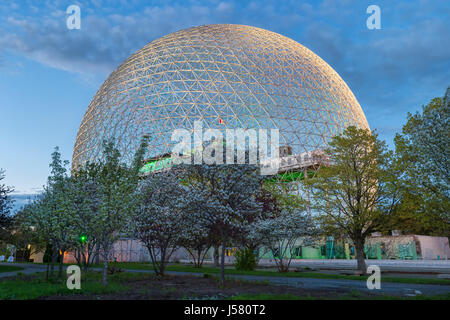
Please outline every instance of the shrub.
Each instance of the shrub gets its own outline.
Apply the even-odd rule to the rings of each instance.
[[[234,265],[236,270],[249,271],[250,271],[254,270],[257,264],[257,262],[255,254],[253,250],[246,248],[238,250],[235,254],[235,261]]]
[[[116,267],[113,265],[108,265],[107,273],[109,274],[113,274],[123,272],[123,269]]]

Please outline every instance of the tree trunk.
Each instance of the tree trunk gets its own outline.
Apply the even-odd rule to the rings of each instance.
[[[365,258],[364,249],[364,239],[357,239],[355,240],[355,244],[357,263],[357,267],[360,272],[364,274],[365,274],[367,269],[366,268]]]
[[[103,271],[102,284],[106,287],[108,284],[107,277],[108,263],[106,258],[105,257],[103,264]]]
[[[197,247],[196,254],[196,258],[194,255],[194,264],[196,268],[200,268],[200,256],[201,252]]]
[[[224,284],[225,278],[224,268],[225,266],[225,257],[226,241],[226,237],[224,236],[222,236],[222,244],[221,259],[221,263],[220,268],[221,268],[220,272],[221,278],[221,283]]]
[[[159,274],[162,278],[164,276],[166,259],[166,248],[160,251],[161,252],[160,256],[161,260],[159,268]]]
[[[109,249],[103,247],[103,260],[104,258],[103,265],[103,269],[102,284],[106,287],[108,284],[107,277],[108,267],[108,263]]]
[[[83,262],[82,260],[83,265],[83,269],[86,273],[88,271],[89,261],[89,257],[88,253],[83,252],[82,256]]]
[[[214,249],[213,251],[213,255],[214,267],[218,267],[219,265],[219,248],[216,244],[213,249]]]
[[[94,257],[95,264],[99,264],[99,250],[98,246],[96,246],[95,253],[95,259]]]
[[[60,261],[59,265],[58,278],[60,279],[62,278],[63,264],[63,263],[65,252],[61,250],[62,252]]]
[[[83,263],[82,265],[81,254],[80,255],[81,250],[80,249],[76,249],[75,253],[75,257],[77,261],[77,263],[81,270]]]
[[[160,265],[158,263],[157,256],[154,249],[151,245],[148,244],[146,247],[147,247],[151,260],[153,268],[154,271],[156,276],[159,276]]]
[[[52,253],[50,269],[50,277],[53,277],[54,271],[54,267],[56,263],[57,259],[58,253],[56,249],[52,249]]]
[[[198,248],[197,253],[197,262],[195,262],[197,268],[201,268],[202,264],[202,249],[200,248]]]

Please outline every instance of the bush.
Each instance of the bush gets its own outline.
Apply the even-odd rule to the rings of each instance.
[[[113,274],[123,272],[123,269],[117,267],[113,265],[108,265],[107,273],[109,274]]]
[[[234,265],[236,270],[246,271],[250,271],[254,270],[257,264],[257,262],[255,254],[253,250],[246,248],[238,250],[235,254],[235,261]]]

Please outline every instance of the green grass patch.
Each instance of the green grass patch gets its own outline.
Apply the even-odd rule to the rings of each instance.
[[[133,270],[153,270],[153,265],[149,262],[144,262],[146,263],[140,262],[108,262],[108,266],[113,266],[117,268]],[[90,267],[99,268],[103,268],[103,263],[99,263],[101,264],[94,264]]]
[[[5,299],[23,300],[30,299],[35,299],[42,297],[56,295],[87,294],[85,293],[96,294],[101,294],[112,293],[122,291],[127,291],[129,288],[123,284],[121,280],[124,280],[124,276],[120,275],[112,275],[108,277],[108,286],[104,287],[101,283],[101,274],[97,272],[92,272],[82,275],[80,290],[69,290],[66,285],[66,279],[58,280],[53,279],[49,280],[45,280],[45,274],[41,273],[31,276],[20,276],[10,280],[4,280],[0,281],[0,300]]]
[[[358,276],[348,275],[332,274],[313,272],[292,272],[282,273],[275,271],[265,271],[261,270],[249,271],[238,271],[234,269],[229,269],[225,269],[225,274],[230,275],[245,275],[260,276],[281,277],[304,278],[336,279],[356,280],[363,281],[367,280],[368,276]],[[450,285],[450,280],[444,279],[422,278],[391,277],[386,277],[382,276],[381,280],[384,282],[420,284],[429,284]],[[217,274],[221,272],[219,268],[208,267],[196,268],[194,266],[186,265],[169,265],[166,271],[196,272],[211,274]]]
[[[23,268],[15,266],[10,266],[0,265],[0,273],[9,272],[18,271],[23,270]]]
[[[314,272],[294,272],[282,273],[275,271],[264,270],[246,271],[239,271],[234,269],[226,268],[225,271],[225,275],[245,275],[260,276],[281,277],[304,278],[336,279],[367,281],[368,276],[359,276],[349,275],[333,274]],[[423,284],[450,285],[450,280],[446,279],[422,278],[394,277],[390,276],[388,277],[382,276],[382,282],[398,283]],[[208,267],[197,268],[192,265],[176,264],[171,264],[167,266],[167,271],[186,272],[210,274],[220,274],[220,268]],[[149,263],[117,262],[110,265],[114,265],[123,269],[146,270],[152,270],[152,265]]]

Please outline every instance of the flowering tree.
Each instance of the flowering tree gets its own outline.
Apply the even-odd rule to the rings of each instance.
[[[278,190],[278,185],[272,185],[265,183],[262,188],[260,193],[255,196],[256,200],[261,206],[261,215],[254,217],[249,222],[237,236],[237,241],[243,249],[247,249],[253,252],[258,251],[261,245],[261,243],[257,237],[254,237],[253,231],[254,223],[261,220],[273,218],[279,216],[281,213],[282,207],[281,194]]]
[[[107,277],[108,260],[110,257],[114,242],[126,231],[126,227],[129,223],[131,215],[135,212],[137,203],[135,197],[139,179],[139,170],[142,165],[144,156],[147,146],[147,137],[144,137],[131,165],[120,162],[120,153],[115,146],[113,141],[104,142],[103,160],[96,164],[87,165],[95,174],[95,178],[97,185],[96,189],[98,196],[98,208],[94,206],[96,210],[95,215],[95,222],[97,225],[95,237],[103,260],[103,274],[102,281],[105,286],[108,284]]]
[[[182,201],[186,193],[185,189],[182,185],[176,170],[172,170],[150,175],[143,180],[140,185],[136,196],[140,201],[134,216],[130,224],[131,230],[135,237],[144,243],[149,252],[155,273],[160,276],[164,275],[165,268],[168,261],[173,253],[179,245],[181,237],[184,233],[185,222],[178,204]]]
[[[224,274],[225,252],[227,244],[241,232],[250,221],[254,221],[262,213],[262,205],[255,199],[261,190],[263,177],[258,174],[256,166],[245,164],[223,165],[204,165],[183,165],[179,168],[184,171],[184,182],[188,188],[186,193],[190,196],[184,199],[184,211],[188,212],[198,213],[202,221],[216,234],[220,237],[221,245],[221,281],[223,282],[225,277]]]
[[[74,219],[71,208],[71,199],[69,190],[71,189],[71,181],[67,174],[66,166],[69,162],[61,160],[61,155],[56,147],[52,155],[52,161],[50,165],[51,171],[47,184],[44,188],[44,192],[32,203],[26,207],[24,211],[27,218],[24,223],[27,229],[33,228],[39,236],[42,241],[45,241],[53,247],[52,252],[50,274],[52,276],[57,257],[59,252],[61,257],[58,276],[62,277],[62,265],[64,257],[64,252],[74,247],[76,239],[75,230]]]
[[[264,205],[264,216],[248,226],[247,242],[256,244],[269,251],[274,258],[280,272],[288,272],[294,249],[299,243],[311,243],[315,228],[313,221],[309,216],[305,210],[305,205],[304,201],[294,194],[290,193],[289,185],[283,183],[271,184],[266,183],[264,191],[260,196],[260,200]]]
[[[108,261],[115,241],[124,233],[137,203],[134,197],[139,179],[139,172],[147,146],[147,137],[144,137],[132,163],[128,164],[120,162],[120,154],[112,141],[104,143],[103,159],[95,163],[87,163],[69,178],[66,169],[67,161],[62,161],[58,148],[52,155],[52,161],[50,165],[52,173],[42,195],[26,208],[26,228],[34,228],[41,239],[52,245],[53,251],[51,273],[56,260],[58,251],[63,252],[70,249],[78,249],[80,255],[85,255],[92,258],[101,253],[104,262],[102,283],[106,286]],[[86,268],[90,261],[84,256],[83,260]],[[59,272],[62,273],[62,258]],[[90,254],[94,250],[94,255]]]
[[[204,220],[200,212],[183,212],[184,229],[179,240],[179,245],[185,249],[193,260],[195,267],[200,268],[210,248],[219,241],[217,234],[215,234]]]
[[[97,180],[100,166],[94,163],[90,163],[72,174],[72,188],[69,190],[72,201],[72,210],[78,238],[76,242],[76,249],[75,256],[80,266],[87,270],[92,263],[99,257],[98,235],[101,234],[101,224],[97,221],[100,204],[100,199],[98,190],[100,186]]]
[[[280,272],[288,272],[295,246],[301,243],[312,243],[309,241],[314,233],[313,223],[304,210],[293,208],[282,210],[281,214],[273,218],[259,220],[251,226],[252,231],[249,236],[250,239],[254,239],[266,249],[270,251]]]

